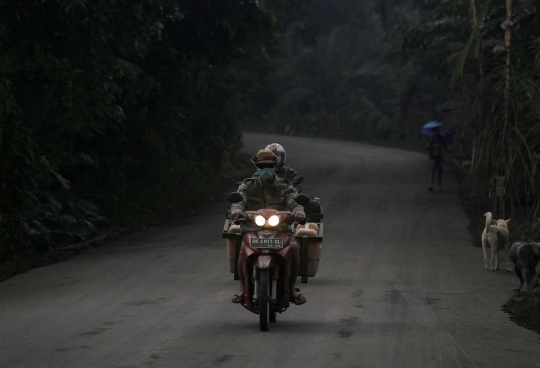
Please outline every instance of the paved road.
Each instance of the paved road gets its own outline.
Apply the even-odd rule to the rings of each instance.
[[[225,201],[206,206],[195,218],[133,235],[58,264],[34,270],[0,284],[0,367],[56,368],[217,367],[475,367],[537,367],[540,363],[540,346],[537,334],[514,325],[500,309],[518,282],[514,275],[503,272],[488,272],[483,269],[481,249],[473,247],[466,228],[467,220],[460,206],[455,179],[447,175],[443,192],[428,193],[426,189],[426,157],[416,153],[355,143],[301,138],[245,134],[245,151],[251,153],[275,140],[287,147],[290,165],[306,176],[305,191],[322,197],[326,217],[322,260],[318,275],[301,287],[309,302],[305,305],[290,308],[267,333],[259,332],[257,316],[228,301],[238,288],[227,269],[224,241],[220,237]]]

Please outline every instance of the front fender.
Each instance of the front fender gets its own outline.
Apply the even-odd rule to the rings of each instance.
[[[256,267],[260,268],[258,269],[263,269],[270,268],[273,260],[273,257],[272,257],[268,255],[262,255],[257,258]]]
[[[253,273],[258,279],[259,275],[258,269],[263,269],[274,268],[274,279],[277,280],[279,279],[280,271],[280,262],[277,256],[263,255],[259,255],[253,265]]]

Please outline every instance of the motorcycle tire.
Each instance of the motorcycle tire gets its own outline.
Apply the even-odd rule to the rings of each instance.
[[[263,331],[268,331],[269,310],[268,290],[269,292],[269,269],[260,269],[259,292],[259,308],[260,330]]]

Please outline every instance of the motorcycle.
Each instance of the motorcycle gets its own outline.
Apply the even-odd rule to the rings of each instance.
[[[313,222],[308,225],[309,230],[303,230],[298,233],[295,232],[295,236],[300,247],[300,271],[301,283],[307,283],[309,277],[314,277],[317,272],[321,250],[320,243],[322,242],[323,222],[324,215],[322,206],[318,197],[301,193],[297,198],[302,198],[301,200],[306,212],[306,218]],[[227,252],[230,272],[234,274],[234,280],[238,280],[237,262],[241,245],[242,238],[236,235],[241,233],[241,227],[232,225],[229,221],[225,221],[223,232],[223,238],[227,238]],[[237,189],[242,182],[238,181],[234,184]],[[295,223],[294,230],[299,230]],[[228,212],[227,217],[231,216]]]
[[[290,245],[295,239],[289,235],[290,226],[294,224],[294,215],[288,211],[280,211],[273,209],[261,209],[257,211],[246,211],[244,219],[229,222],[229,228],[241,224],[241,232],[234,232],[224,231],[224,235],[228,234],[227,238],[231,239],[233,235],[236,239],[241,239],[241,249],[239,253],[240,264],[243,268],[244,278],[243,288],[244,292],[244,302],[240,304],[249,311],[259,315],[259,322],[261,331],[268,331],[268,323],[275,323],[277,319],[277,313],[282,313],[288,309],[292,293],[289,289],[289,279],[291,271],[291,262]],[[235,192],[228,195],[229,203],[236,203],[242,201],[242,195]],[[310,200],[307,196],[300,194],[295,201],[301,204]],[[322,235],[315,240],[322,241]],[[308,238],[307,234],[300,237]]]

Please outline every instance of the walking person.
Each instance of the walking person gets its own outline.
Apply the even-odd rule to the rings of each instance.
[[[447,148],[446,140],[442,137],[438,127],[434,127],[432,130],[433,136],[427,145],[427,149],[429,153],[430,187],[428,187],[428,191],[433,191],[434,181],[435,177],[435,173],[437,173],[438,179],[438,189],[441,190],[442,178],[443,167],[444,161],[444,152]]]

